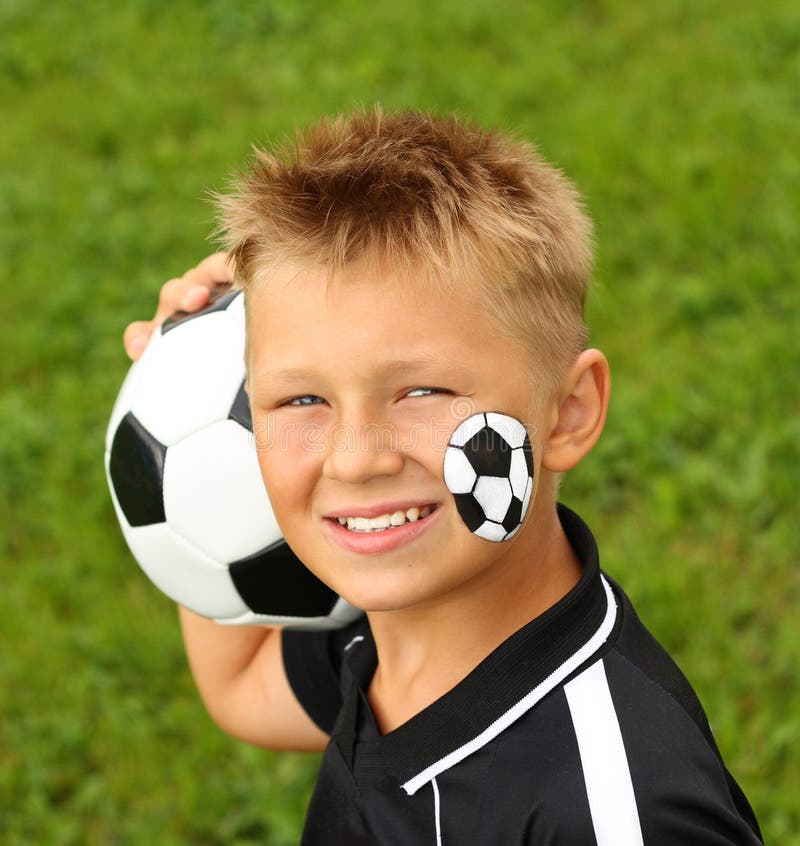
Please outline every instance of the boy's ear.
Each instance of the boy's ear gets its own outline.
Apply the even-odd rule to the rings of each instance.
[[[553,472],[563,472],[572,468],[588,453],[598,440],[605,424],[610,392],[610,375],[608,363],[604,355],[597,349],[590,349],[580,353],[561,382],[549,422],[549,432],[543,442],[542,467]]]

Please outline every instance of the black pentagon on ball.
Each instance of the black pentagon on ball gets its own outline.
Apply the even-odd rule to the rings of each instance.
[[[245,381],[243,380],[238,390],[230,411],[228,417],[238,423],[246,429],[251,432],[253,431],[252,419],[248,395],[245,390]]]
[[[484,426],[467,441],[462,448],[468,460],[478,476],[508,477],[510,470],[512,449],[506,440],[497,432],[489,426]]]
[[[164,463],[166,448],[147,431],[130,411],[121,421],[115,433],[110,450],[109,470],[115,494],[125,517],[130,526],[135,527],[161,523],[165,521],[162,487]]]
[[[162,335],[187,322],[214,312],[224,311],[241,292],[237,290],[231,292],[227,286],[212,289],[210,293],[210,301],[206,307],[196,312],[176,311],[161,324],[160,331]]]
[[[522,515],[522,501],[513,496],[511,502],[504,518],[502,524],[507,533],[512,531],[520,524]]]
[[[307,618],[324,616],[330,613],[338,601],[338,596],[303,565],[282,538],[259,552],[231,564],[229,570],[234,586],[244,602],[252,611],[259,614]]]
[[[485,514],[482,508],[472,494],[454,494],[457,509],[462,519],[471,532],[475,532],[487,519]]]

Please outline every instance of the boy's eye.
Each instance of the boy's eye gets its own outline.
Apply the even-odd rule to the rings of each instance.
[[[421,387],[410,390],[405,396],[411,396],[415,394],[422,396],[428,396],[432,395],[436,393],[451,393],[445,389],[436,388],[432,387]],[[425,392],[421,394],[417,392]]]
[[[324,401],[322,398],[315,395],[302,395],[287,401],[284,405],[303,406],[318,404],[314,400]]]
[[[314,405],[325,402],[324,399],[316,395],[301,395],[286,401],[282,405],[298,407]],[[429,387],[420,387],[408,391],[405,396],[409,397],[420,396],[430,396],[441,393],[451,393],[445,389]]]

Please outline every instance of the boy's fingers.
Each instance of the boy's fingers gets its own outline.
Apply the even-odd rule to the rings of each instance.
[[[160,323],[172,314],[178,311],[193,312],[203,307],[208,301],[211,287],[194,282],[186,276],[170,280],[162,286],[159,297],[159,304],[153,319],[155,323]]]
[[[123,340],[125,351],[130,358],[135,361],[140,357],[151,335],[155,324],[151,321],[136,321],[128,325],[124,332]]]
[[[159,304],[154,319],[158,324],[176,311],[194,312],[205,306],[209,299],[212,289],[220,285],[230,284],[233,280],[233,269],[228,262],[228,255],[224,252],[219,252],[206,257],[195,267],[187,271],[182,277],[171,279],[162,286],[159,297]]]
[[[197,266],[189,271],[186,276],[194,282],[204,285],[210,288],[219,284],[232,283],[234,278],[233,267],[228,261],[228,254],[224,252],[219,252],[211,255],[202,260]]]

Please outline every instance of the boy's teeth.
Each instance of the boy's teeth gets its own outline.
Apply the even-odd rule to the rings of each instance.
[[[421,509],[414,507],[405,512],[399,510],[391,514],[385,514],[374,518],[354,517],[337,517],[338,522],[342,525],[346,525],[348,530],[361,532],[382,531],[392,527],[400,526],[407,522],[414,522],[429,515],[432,511],[428,505]]]

